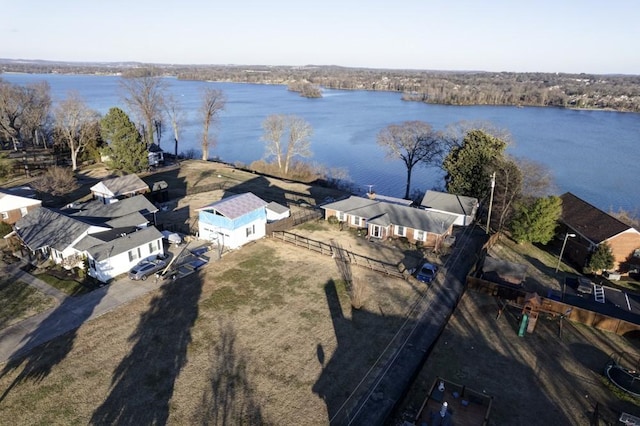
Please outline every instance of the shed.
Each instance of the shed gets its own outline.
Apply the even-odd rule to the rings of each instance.
[[[274,222],[279,220],[284,219],[290,216],[290,209],[287,207],[280,204],[276,202],[271,202],[266,205],[267,222]]]

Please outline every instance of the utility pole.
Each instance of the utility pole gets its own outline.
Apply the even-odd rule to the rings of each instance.
[[[492,207],[493,199],[494,195],[495,181],[496,174],[494,171],[491,178],[491,186],[490,201],[488,213],[487,223],[486,230],[486,234],[489,234],[490,228],[490,223]]]

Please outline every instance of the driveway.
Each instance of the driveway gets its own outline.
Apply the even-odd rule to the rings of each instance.
[[[124,277],[108,285],[81,296],[73,297],[64,297],[58,306],[24,320],[0,331],[0,363],[19,356],[39,345],[59,336],[80,326],[85,322],[100,316],[161,286],[164,280],[149,279],[145,281],[133,281]],[[24,271],[20,279],[32,285],[33,281],[28,279],[30,275]]]
[[[84,295],[73,297],[67,295],[19,268],[17,265],[6,269],[8,273],[33,286],[44,293],[57,299],[59,304],[51,309],[33,316],[0,331],[0,363],[21,356],[30,350],[50,340],[79,327],[87,321],[94,319],[160,287],[166,280],[151,277],[144,281],[137,281],[131,280],[125,275],[105,286]],[[170,246],[165,250],[175,257],[184,246],[176,247]],[[195,242],[188,247],[196,247],[199,245]]]

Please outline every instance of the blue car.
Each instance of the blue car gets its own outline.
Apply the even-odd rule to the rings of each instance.
[[[416,280],[426,283],[430,283],[435,277],[437,272],[437,266],[427,262],[425,262],[417,269],[416,274]]]

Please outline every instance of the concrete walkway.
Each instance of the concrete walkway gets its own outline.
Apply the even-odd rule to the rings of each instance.
[[[6,267],[6,275],[17,281],[21,281],[35,288],[46,295],[55,298],[58,302],[62,302],[69,296],[62,291],[52,286],[29,273],[26,272],[21,269],[22,263],[17,262]]]
[[[50,286],[32,275],[19,269],[12,269],[8,273],[14,272],[14,278],[25,282],[36,287],[41,291],[56,298],[60,302],[57,306],[4,329],[0,331],[0,362],[4,362],[12,358],[18,357],[39,345],[79,327],[85,322],[100,316],[118,307],[158,288],[167,281],[161,280],[156,280],[152,277],[145,281],[133,281],[126,278],[122,278],[108,285],[81,296],[71,297]]]

